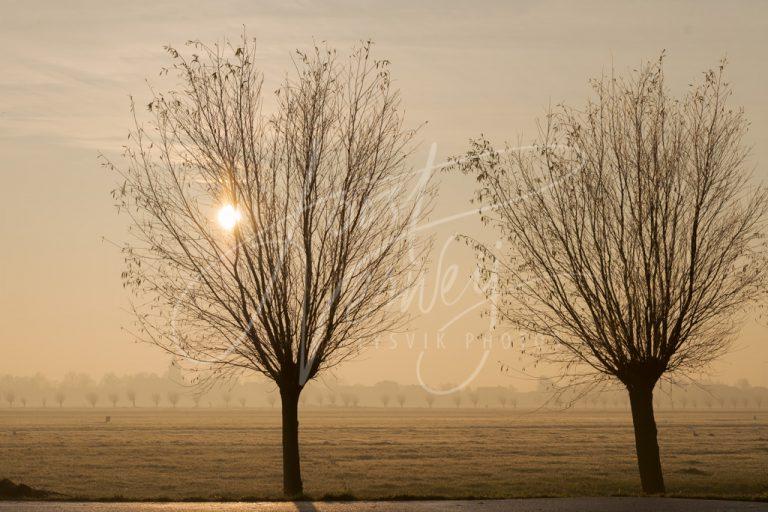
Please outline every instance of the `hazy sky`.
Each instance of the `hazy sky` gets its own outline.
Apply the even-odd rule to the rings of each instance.
[[[729,77],[735,90],[734,103],[744,106],[752,125],[749,141],[754,147],[752,162],[758,176],[768,178],[768,59],[768,3],[756,2],[548,2],[396,2],[234,1],[198,2],[20,1],[0,0],[0,173],[0,373],[28,374],[40,371],[57,378],[70,370],[94,373],[161,371],[168,361],[154,348],[136,344],[120,328],[131,320],[123,310],[128,300],[121,284],[122,256],[106,239],[118,242],[125,237],[123,220],[116,215],[109,192],[116,180],[96,162],[99,150],[114,157],[127,133],[129,93],[141,104],[148,97],[144,79],[153,80],[167,61],[161,46],[197,38],[207,41],[238,36],[244,24],[257,41],[269,92],[289,66],[291,50],[324,40],[344,51],[360,39],[374,39],[377,56],[390,60],[412,124],[427,121],[413,165],[423,165],[431,143],[437,144],[437,161],[462,151],[468,138],[483,133],[495,141],[533,138],[535,123],[548,104],[582,102],[588,93],[587,79],[613,66],[622,73],[666,49],[668,82],[677,93],[725,55],[730,60]],[[476,218],[468,217],[443,224],[437,229],[433,270],[425,281],[422,317],[413,322],[412,347],[401,335],[396,350],[384,343],[338,372],[346,381],[373,382],[387,378],[416,383],[419,359],[422,379],[429,385],[465,381],[480,366],[476,384],[509,383],[528,388],[532,381],[501,374],[498,361],[511,365],[514,373],[538,374],[515,348],[494,347],[488,355],[480,344],[466,346],[465,333],[483,330],[478,308],[465,311],[480,299],[462,288],[473,267],[468,250],[451,241],[453,233],[479,230]],[[730,354],[713,369],[716,378],[730,381],[743,376],[758,384],[768,385],[768,330],[749,322]],[[466,211],[469,182],[445,177],[436,213],[437,218]]]

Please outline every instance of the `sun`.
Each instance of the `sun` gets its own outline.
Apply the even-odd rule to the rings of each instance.
[[[220,208],[217,214],[217,221],[222,228],[228,231],[232,231],[241,218],[241,214],[232,204],[227,204]]]

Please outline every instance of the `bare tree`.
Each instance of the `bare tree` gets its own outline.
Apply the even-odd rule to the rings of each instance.
[[[390,396],[386,394],[382,394],[380,397],[380,401],[383,407],[387,407],[390,401]]]
[[[544,338],[538,353],[547,360],[563,363],[569,383],[618,379],[629,392],[642,490],[651,494],[664,491],[652,398],[656,382],[670,372],[698,371],[726,351],[745,305],[756,299],[765,276],[763,231],[767,201],[764,187],[753,187],[744,166],[748,152],[741,142],[747,126],[743,111],[726,105],[731,92],[723,79],[723,67],[704,74],[704,80],[679,100],[672,98],[664,85],[663,58],[626,78],[612,77],[594,81],[595,98],[582,109],[561,108],[549,114],[534,152],[521,149],[494,150],[487,140],[476,141],[461,166],[479,180],[477,199],[482,202],[483,220],[496,227],[509,250],[477,244],[485,277],[496,281],[499,298],[492,300],[502,316],[514,325]]]
[[[224,403],[226,408],[229,408],[232,398],[232,397],[231,393],[224,393],[222,396],[222,400]]]
[[[129,389],[128,391],[127,389],[126,395],[128,400],[135,409],[136,405],[136,393],[133,389]]]
[[[55,400],[56,402],[59,406],[61,408],[66,398],[66,396],[63,391],[57,391],[55,395]]]
[[[148,106],[152,121],[144,126],[137,119],[122,168],[104,162],[124,179],[114,194],[121,210],[131,217],[134,239],[126,248],[125,282],[141,297],[153,297],[151,308],[135,307],[139,336],[183,360],[195,361],[196,383],[252,370],[274,380],[280,391],[283,413],[284,490],[288,496],[302,493],[297,411],[301,391],[309,380],[358,352],[361,345],[402,324],[406,309],[389,307],[416,278],[423,264],[425,244],[417,244],[411,228],[426,215],[432,186],[418,186],[405,162],[411,149],[414,131],[404,129],[399,94],[391,85],[387,61],[373,60],[368,42],[341,61],[334,52],[319,48],[297,55],[294,74],[276,92],[276,110],[270,117],[261,113],[261,75],[255,64],[255,44],[244,39],[240,46],[191,43],[193,55],[188,57],[168,47],[173,64],[169,73],[182,82],[165,93],[156,93]]]
[[[113,409],[117,404],[119,400],[119,395],[116,393],[111,393],[108,395],[108,399],[112,405]]]
[[[99,399],[99,395],[95,392],[88,392],[85,397],[88,404],[90,404],[93,409],[97,404]]]
[[[171,391],[173,392],[168,392],[167,397],[169,403],[171,404],[172,408],[176,408],[177,404],[178,404],[180,397],[179,393],[175,392]]]
[[[4,398],[11,408],[13,407],[16,400],[16,396],[14,392],[12,391],[8,391],[7,393],[6,391]]]
[[[480,399],[479,392],[476,390],[469,393],[469,397],[470,401],[473,405],[473,407],[477,408],[479,404]]]
[[[452,401],[456,407],[457,409],[461,406],[463,399],[462,395],[460,393],[456,392],[451,397]]]
[[[161,400],[161,395],[158,393],[153,393],[151,397],[155,407],[158,407]]]
[[[241,408],[245,408],[246,402],[246,398],[244,397],[239,397],[238,399],[239,405],[240,403]]]
[[[425,396],[425,400],[427,404],[428,408],[432,408],[434,404],[435,400],[435,395],[431,394],[432,393],[427,393]]]
[[[403,393],[398,393],[396,397],[398,403],[401,408],[403,408],[406,402],[406,395]]]
[[[274,408],[277,398],[274,393],[271,393],[267,395],[267,401],[271,408]]]

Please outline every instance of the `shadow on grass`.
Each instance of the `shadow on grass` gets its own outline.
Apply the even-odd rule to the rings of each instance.
[[[55,497],[57,495],[49,491],[36,489],[24,484],[16,484],[8,479],[2,479],[0,482],[0,500],[8,500],[43,499]]]

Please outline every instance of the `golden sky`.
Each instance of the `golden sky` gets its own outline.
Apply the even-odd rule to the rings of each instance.
[[[464,150],[468,138],[483,133],[496,142],[533,139],[536,119],[550,103],[581,103],[588,95],[587,79],[611,68],[623,73],[667,49],[667,78],[676,94],[727,55],[735,103],[744,107],[752,124],[748,142],[754,146],[751,164],[760,179],[768,178],[768,3],[754,2],[527,2],[194,1],[0,1],[0,242],[0,373],[61,375],[72,370],[92,373],[162,371],[168,361],[154,348],[135,344],[120,328],[131,320],[124,310],[128,299],[121,285],[122,256],[109,242],[125,238],[123,220],[116,215],[109,193],[115,179],[97,164],[98,151],[115,156],[129,127],[128,94],[133,94],[140,105],[148,96],[144,79],[153,80],[166,61],[162,46],[197,38],[207,41],[238,36],[244,24],[257,41],[269,92],[289,67],[291,51],[323,40],[343,51],[360,39],[374,39],[376,56],[389,59],[412,125],[427,121],[413,165],[424,165],[431,145],[436,144],[438,162]],[[413,322],[412,347],[401,335],[397,350],[382,344],[337,373],[350,382],[374,382],[385,378],[416,383],[419,359],[422,378],[431,385],[462,382],[477,372],[475,384],[509,384],[530,388],[532,381],[500,374],[498,361],[536,377],[535,370],[513,350],[494,347],[488,356],[481,345],[465,344],[465,332],[481,330],[480,307],[461,314],[479,299],[461,288],[472,270],[471,253],[451,240],[453,234],[480,229],[473,215],[435,227],[435,265],[425,282],[423,315]],[[712,370],[714,378],[730,381],[744,376],[755,384],[768,385],[768,329],[749,322],[730,353]],[[457,178],[445,177],[435,215],[437,219],[467,211],[470,184]],[[435,333],[444,326],[443,349]]]

